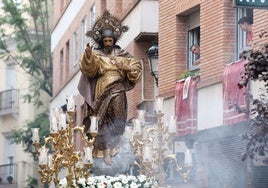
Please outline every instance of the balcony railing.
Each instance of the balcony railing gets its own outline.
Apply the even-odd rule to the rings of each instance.
[[[1,186],[1,185],[5,185],[5,187],[7,187],[11,188],[16,187],[17,183],[17,172],[18,168],[16,164],[7,164],[3,165],[0,165],[0,188]]]
[[[15,89],[9,89],[11,90],[7,90],[0,92],[0,115],[4,115],[13,113],[17,113],[18,112],[19,102],[19,90]]]

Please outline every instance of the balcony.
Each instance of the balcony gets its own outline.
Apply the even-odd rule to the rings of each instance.
[[[133,40],[137,42],[150,42],[155,40],[158,36],[158,1],[146,0],[142,0],[124,17],[123,21],[124,25],[128,25],[131,29],[127,32],[123,34],[125,35],[120,40],[120,46],[124,48],[128,45],[129,41]]]
[[[15,188],[19,187],[17,185],[17,165],[13,164],[6,164],[4,165],[0,165],[0,187],[11,188]]]
[[[19,101],[19,90],[15,89],[11,89],[9,90],[5,90],[0,92],[0,116],[16,113],[18,113]]]

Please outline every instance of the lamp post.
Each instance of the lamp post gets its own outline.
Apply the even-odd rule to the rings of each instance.
[[[152,46],[146,51],[150,67],[150,71],[152,75],[155,79],[156,86],[158,87],[158,43],[154,43],[156,44],[152,44],[154,45]]]

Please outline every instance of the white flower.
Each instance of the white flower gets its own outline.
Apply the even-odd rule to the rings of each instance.
[[[114,181],[111,179],[107,179],[102,181],[107,185],[107,187],[111,186],[111,183]]]
[[[138,188],[138,185],[134,182],[133,181],[130,185],[130,188]]]
[[[139,174],[138,179],[140,182],[145,182],[146,180],[147,179],[145,175],[140,175]]]
[[[68,179],[64,178],[60,180],[59,184],[60,188],[64,188],[67,187],[67,180]]]
[[[150,182],[146,182],[144,185],[144,188],[148,188],[152,185],[151,184]]]
[[[119,182],[115,182],[113,185],[114,188],[122,188],[122,184]]]
[[[84,188],[86,185],[86,179],[84,178],[79,178],[78,182],[77,183],[82,185]]]
[[[127,184],[128,182],[128,181],[127,177],[122,177],[122,179],[121,180],[123,184]]]
[[[89,177],[87,181],[87,184],[92,185],[94,185],[96,182],[96,178],[94,177]]]
[[[137,181],[136,177],[134,176],[128,176],[129,181]]]
[[[118,178],[121,179],[127,178],[129,176],[124,175],[120,174],[122,175],[118,175]]]
[[[77,182],[73,181],[74,182],[73,186],[76,187],[81,186],[79,187],[88,188],[148,188],[152,186],[157,188],[157,180],[156,182],[154,178],[148,178],[144,175],[140,175],[136,177],[134,176],[124,175],[120,175],[116,177],[108,176],[100,176],[90,177],[87,179],[83,178],[79,178],[77,185],[75,183]],[[67,182],[66,178],[64,178],[60,180],[60,188],[67,188]]]
[[[98,182],[97,184],[97,188],[106,188],[106,184],[105,186],[104,182]]]

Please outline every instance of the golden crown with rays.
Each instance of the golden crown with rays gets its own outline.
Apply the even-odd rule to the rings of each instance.
[[[98,45],[104,37],[113,37],[115,40],[115,42],[119,40],[124,32],[128,31],[128,26],[123,25],[119,18],[118,18],[110,13],[108,10],[105,10],[102,16],[98,17],[95,21],[93,25],[92,30],[88,31],[87,30],[86,36],[91,37]]]

